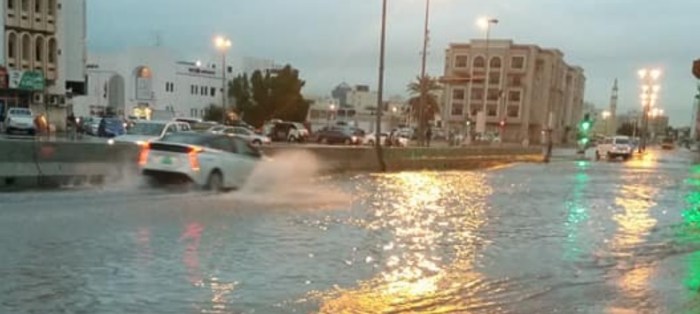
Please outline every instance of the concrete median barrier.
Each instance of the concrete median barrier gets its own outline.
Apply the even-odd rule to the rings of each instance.
[[[118,180],[122,177],[137,173],[136,159],[140,148],[133,144],[119,144],[111,145],[101,142],[50,142],[27,140],[0,140],[0,188],[51,187],[78,182],[103,182],[107,180]],[[384,155],[389,171],[416,170],[440,170],[473,169],[520,161],[540,161],[540,148],[504,147],[468,147],[466,148],[384,148]],[[319,170],[325,173],[377,171],[378,164],[374,148],[368,147],[298,145],[268,146],[263,148],[265,154],[274,158],[285,158],[285,153],[304,152],[318,163]]]

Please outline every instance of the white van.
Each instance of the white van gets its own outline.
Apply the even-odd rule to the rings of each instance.
[[[634,151],[634,145],[631,138],[627,136],[617,136],[605,138],[602,142],[597,145],[595,154],[596,160],[600,160],[603,156],[610,160],[620,157],[626,160],[630,159],[633,155]]]

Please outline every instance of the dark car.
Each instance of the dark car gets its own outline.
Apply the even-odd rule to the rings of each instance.
[[[322,129],[314,134],[313,141],[324,144],[335,144],[356,145],[361,143],[362,138],[353,134],[353,132],[348,130],[332,129]]]
[[[102,118],[99,124],[97,136],[102,137],[111,138],[119,136],[126,134],[126,129],[124,123],[121,119],[112,117],[108,117],[106,118]]]

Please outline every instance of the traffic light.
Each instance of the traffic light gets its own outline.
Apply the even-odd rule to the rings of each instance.
[[[591,130],[592,123],[590,120],[590,115],[585,113],[583,121],[581,123],[581,131],[586,133]]]
[[[499,126],[500,124],[501,129],[502,128],[506,126],[506,122],[505,120],[501,120]]]

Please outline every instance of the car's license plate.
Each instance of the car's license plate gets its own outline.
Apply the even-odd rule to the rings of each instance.
[[[165,165],[172,165],[173,163],[173,161],[171,157],[167,156],[161,158],[161,163]]]

